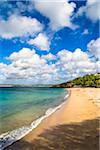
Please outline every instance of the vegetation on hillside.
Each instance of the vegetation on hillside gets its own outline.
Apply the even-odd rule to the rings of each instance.
[[[65,89],[65,87],[69,88],[76,87],[94,87],[99,88],[100,86],[100,73],[96,74],[86,75],[82,77],[79,77],[71,81],[68,81],[68,82],[56,85],[52,86],[55,87],[64,87]]]

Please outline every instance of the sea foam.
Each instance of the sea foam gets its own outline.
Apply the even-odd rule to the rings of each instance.
[[[2,150],[8,146],[21,139],[22,138],[38,126],[44,119],[48,117],[56,111],[62,107],[62,105],[66,102],[64,101],[61,103],[61,104],[53,108],[49,108],[45,113],[45,115],[37,119],[31,123],[32,124],[28,126],[24,126],[15,130],[7,132],[8,133],[2,133],[4,134],[0,135],[0,150]],[[68,93],[64,98],[64,100],[67,99],[69,97],[70,93]]]

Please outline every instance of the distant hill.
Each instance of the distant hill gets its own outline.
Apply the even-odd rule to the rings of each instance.
[[[85,76],[76,78],[76,79],[69,81],[65,83],[62,83],[57,85],[53,85],[53,87],[61,87],[63,88],[67,87],[65,88],[79,87],[93,87],[100,88],[100,73],[96,74],[86,75]]]
[[[96,74],[87,75],[82,77],[79,77],[73,80],[69,81],[68,82],[54,85],[50,84],[0,84],[0,87],[4,88],[9,87],[9,88],[18,87],[56,87],[60,88],[60,87],[64,88],[79,87],[93,87],[100,88],[100,73]]]

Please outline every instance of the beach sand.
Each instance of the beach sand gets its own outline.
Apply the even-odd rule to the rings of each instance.
[[[100,88],[70,88],[71,94],[62,107],[53,114],[44,120],[42,122],[39,126],[22,139],[21,140],[16,142],[7,148],[5,149],[8,150],[87,150],[89,149],[94,150],[98,150],[99,148],[99,137],[98,133],[99,123],[98,118],[100,115],[99,111],[100,105]]]

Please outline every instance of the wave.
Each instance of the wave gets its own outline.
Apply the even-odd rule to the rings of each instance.
[[[26,135],[38,126],[43,120],[51,115],[56,111],[61,108],[64,103],[65,103],[65,99],[67,99],[69,97],[70,93],[66,93],[68,94],[64,97],[64,101],[59,105],[53,108],[49,108],[45,113],[45,115],[37,119],[31,123],[32,124],[28,126],[24,126],[15,130],[11,131],[8,132],[1,135],[0,136],[0,150],[2,150],[10,145],[24,137]]]

